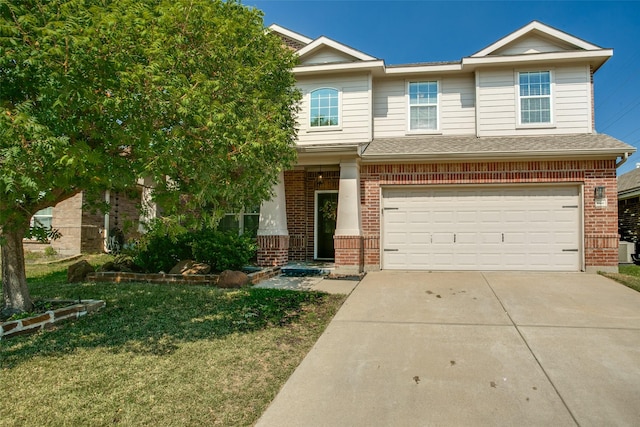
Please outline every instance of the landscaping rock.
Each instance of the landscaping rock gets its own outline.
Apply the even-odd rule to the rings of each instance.
[[[197,263],[192,260],[185,260],[181,261],[169,271],[169,274],[195,275],[200,274],[207,274],[211,271],[211,267],[209,265],[202,263]]]
[[[243,272],[238,271],[224,270],[220,275],[218,281],[217,286],[221,288],[240,288],[249,284],[250,280],[249,276]]]
[[[67,283],[81,282],[86,279],[87,274],[94,272],[95,270],[86,260],[82,260],[69,266],[67,273]]]

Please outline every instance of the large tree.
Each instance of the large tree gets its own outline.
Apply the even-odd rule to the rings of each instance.
[[[85,191],[91,193],[130,186],[140,177],[155,177],[157,200],[170,212],[205,206],[215,215],[248,204],[255,205],[267,197],[280,172],[295,160],[295,106],[299,98],[291,71],[296,56],[264,28],[261,12],[233,1],[207,0],[78,0],[28,1],[0,0],[0,243],[2,247],[2,280],[5,311],[30,310],[31,303],[26,283],[22,241],[33,213]]]

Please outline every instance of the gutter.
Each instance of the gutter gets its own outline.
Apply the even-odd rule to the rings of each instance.
[[[524,159],[534,157],[551,157],[562,158],[578,156],[586,156],[591,157],[615,155],[620,157],[621,153],[617,150],[581,150],[571,151],[560,150],[556,151],[526,152],[481,152],[447,153],[408,153],[396,154],[392,153],[370,154],[362,154],[363,161],[396,161],[419,160],[459,160],[500,158],[513,159]],[[623,153],[624,158],[622,162],[617,163],[616,167],[625,162],[629,155],[628,151]]]
[[[630,154],[629,152],[625,152],[623,155],[621,160],[617,162],[616,163],[616,169],[623,165],[628,159]]]

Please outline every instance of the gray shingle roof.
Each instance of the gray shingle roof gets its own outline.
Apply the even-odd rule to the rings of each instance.
[[[463,136],[412,136],[393,138],[375,138],[363,151],[361,156],[365,159],[372,159],[378,157],[395,157],[404,158],[408,157],[435,158],[446,156],[464,156],[511,155],[515,156],[526,155],[599,154],[621,154],[627,152],[634,152],[635,148],[610,136],[603,134],[572,134],[568,135],[528,136],[487,137]]]
[[[619,193],[635,189],[640,189],[640,169],[639,167],[617,177],[617,188]]]

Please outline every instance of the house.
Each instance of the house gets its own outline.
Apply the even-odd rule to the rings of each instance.
[[[619,176],[617,182],[619,235],[622,242],[630,242],[637,244],[640,240],[640,162],[636,168],[626,173]],[[635,245],[632,245],[631,250],[625,249],[625,254],[637,253]],[[625,261],[629,261],[629,257],[625,256]]]
[[[97,209],[87,207],[87,196],[83,191],[54,206],[40,210],[31,219],[32,226],[37,224],[47,228],[52,228],[60,232],[61,237],[44,244],[31,240],[25,239],[24,248],[28,251],[39,251],[48,245],[63,255],[72,255],[83,253],[110,251],[118,244],[136,235],[138,231],[142,188],[138,186],[126,192],[119,192],[109,191],[102,193],[101,199],[110,204],[109,212],[104,213]]]
[[[279,265],[298,260],[333,260],[338,274],[350,274],[381,269],[424,270],[497,270],[618,271],[618,206],[616,202],[616,169],[636,148],[595,131],[593,75],[612,55],[612,49],[603,48],[544,24],[534,21],[460,61],[393,65],[324,36],[312,39],[274,24],[269,28],[300,56],[294,71],[303,96],[298,117],[298,165],[282,174],[272,199],[261,206],[258,233],[260,265]]]

